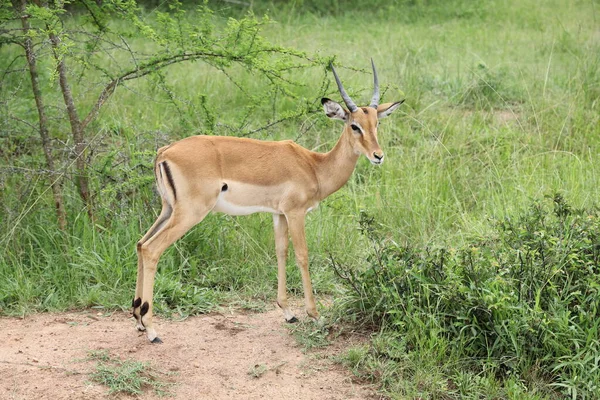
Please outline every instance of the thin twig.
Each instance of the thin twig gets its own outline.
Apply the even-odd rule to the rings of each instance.
[[[331,264],[336,275],[341,279],[349,283],[358,295],[361,296],[362,294],[361,290],[357,287],[355,281],[354,276],[351,271],[348,271],[348,274],[344,274],[341,272],[341,268],[338,268],[337,264],[333,256],[329,251],[328,254]]]

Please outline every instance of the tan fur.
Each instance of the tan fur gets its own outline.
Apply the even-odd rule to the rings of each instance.
[[[375,109],[366,106],[351,114],[346,111],[344,131],[335,146],[328,154],[310,151],[291,141],[262,141],[253,139],[215,136],[192,136],[159,149],[155,165],[155,173],[163,204],[161,215],[138,244],[138,275],[135,298],[140,300],[133,312],[138,322],[138,329],[146,330],[149,341],[159,341],[152,325],[152,295],[157,262],[164,250],[212,211],[221,211],[243,214],[258,211],[272,212],[274,218],[276,251],[278,263],[278,290],[277,301],[287,321],[296,320],[287,303],[285,271],[289,234],[294,245],[297,264],[301,271],[307,313],[314,318],[318,317],[308,269],[308,255],[304,227],[306,213],[321,201],[346,183],[354,169],[359,155],[363,154],[373,162],[383,162],[383,153],[377,141],[378,115],[393,107],[397,107],[400,103],[386,103]],[[363,134],[354,133],[351,128],[352,123],[360,124]],[[172,176],[174,192],[165,174],[168,167]],[[336,103],[328,100],[331,107],[341,107]],[[142,308],[148,311],[142,315]]]

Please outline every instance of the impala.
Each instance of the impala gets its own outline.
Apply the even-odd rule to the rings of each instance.
[[[155,344],[161,342],[152,323],[153,286],[159,258],[165,250],[212,211],[236,215],[246,215],[258,212],[268,212],[273,215],[278,273],[277,303],[282,310],[286,321],[297,322],[296,318],[288,306],[286,290],[286,261],[288,249],[288,233],[293,242],[297,264],[301,271],[306,311],[309,317],[318,318],[308,267],[308,253],[305,235],[305,215],[325,198],[339,189],[347,182],[354,169],[360,154],[364,154],[372,164],[381,165],[385,158],[377,139],[378,120],[387,116],[402,104],[403,100],[379,105],[379,87],[376,69],[371,59],[374,79],[374,93],[369,107],[357,107],[345,90],[333,66],[331,66],[340,94],[348,110],[326,97],[321,100],[326,116],[344,122],[344,129],[334,148],[327,153],[317,153],[306,149],[292,141],[265,141],[243,138],[198,135],[189,137],[159,149],[154,168],[158,191],[162,200],[162,211],[153,225],[137,244],[138,270],[135,295],[132,306],[138,330],[146,332],[148,340]]]

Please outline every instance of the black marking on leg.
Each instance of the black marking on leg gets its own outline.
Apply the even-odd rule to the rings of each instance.
[[[141,298],[137,298],[132,301],[132,306],[133,308],[137,308],[140,307],[140,306],[142,302]]]
[[[228,190],[228,186],[227,183],[224,183],[221,190],[223,192]]]
[[[297,323],[299,321],[295,316],[293,317],[289,320],[286,320],[286,322],[291,323]]]
[[[163,160],[162,164],[164,168],[167,178],[167,180],[173,192],[174,199],[176,200],[177,195],[176,194],[176,190],[172,174],[170,168],[165,160],[164,162]]]
[[[145,301],[141,307],[140,314],[140,316],[144,316],[148,311],[149,309],[149,305],[147,301],[146,302]]]
[[[155,337],[151,342],[151,343],[156,344],[162,344],[163,342],[159,337]]]

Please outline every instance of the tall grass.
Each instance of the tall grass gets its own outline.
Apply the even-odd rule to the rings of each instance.
[[[486,232],[488,215],[503,215],[540,196],[560,190],[577,206],[591,205],[598,196],[598,127],[599,45],[594,29],[595,7],[588,1],[577,7],[568,2],[538,3],[487,2],[447,4],[395,3],[392,11],[377,9],[363,15],[351,9],[339,16],[304,14],[273,10],[281,23],[267,27],[263,35],[306,51],[338,55],[339,63],[368,71],[368,57],[376,59],[384,89],[384,102],[406,97],[405,113],[382,122],[380,137],[387,155],[384,167],[375,169],[361,159],[348,186],[324,203],[309,219],[310,244],[316,258],[324,247],[352,249],[359,246],[357,233],[351,227],[358,210],[365,208],[390,229],[396,241],[409,244],[458,243],[471,235]],[[95,236],[92,244],[120,241],[120,253],[112,253],[110,263],[118,268],[130,262],[133,243],[151,223],[159,207],[154,194],[150,167],[155,149],[174,139],[203,132],[206,124],[201,95],[217,100],[214,111],[218,118],[215,134],[237,134],[229,129],[243,113],[230,81],[205,65],[184,65],[171,68],[163,79],[179,100],[171,102],[152,80],[125,87],[102,112],[91,141],[98,203],[103,207],[105,229],[96,232],[78,215],[72,215],[71,239]],[[15,274],[13,266],[34,267],[43,257],[56,258],[62,267],[70,264],[56,242],[47,188],[40,186],[36,169],[41,165],[34,141],[24,142],[13,134],[2,137],[4,161],[12,167],[2,176],[2,227],[6,273]],[[305,120],[281,124],[252,136],[273,139],[292,138],[309,148],[325,151],[333,146],[341,127],[316,114]],[[269,231],[269,217],[257,216],[246,218],[211,217],[205,224],[221,235],[223,220],[233,223],[236,237],[255,249],[258,265],[272,261],[270,237],[253,233]],[[366,102],[372,81],[368,73],[341,68],[341,74],[352,95]],[[307,85],[298,89],[299,102],[319,90],[323,71],[307,71],[300,77]],[[249,124],[256,126],[298,104],[285,104],[270,110],[258,110]],[[221,236],[219,251],[240,255],[227,236]],[[240,71],[237,81],[250,89],[259,83]],[[479,10],[458,17],[455,4]],[[30,254],[25,256],[22,247],[29,242]],[[216,257],[213,248],[201,257]],[[71,202],[77,201],[73,193],[66,193]],[[330,96],[338,97],[330,83]],[[20,127],[7,123],[14,131]]]

